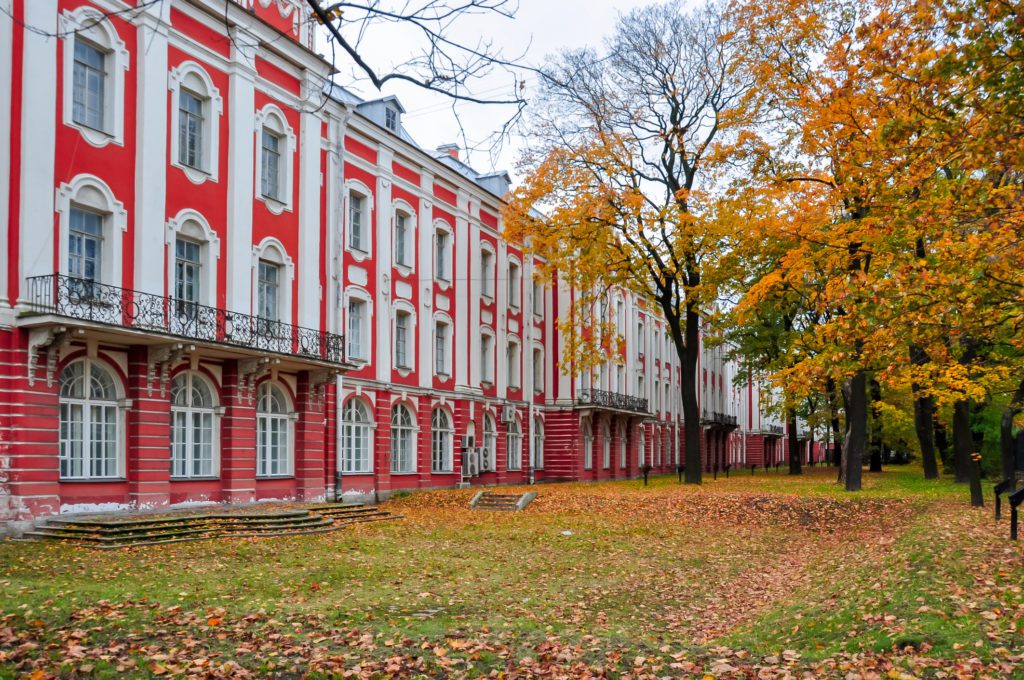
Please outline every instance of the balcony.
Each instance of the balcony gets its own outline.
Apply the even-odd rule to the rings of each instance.
[[[578,405],[641,413],[648,413],[648,399],[630,396],[623,394],[594,389],[580,389],[576,401]]]
[[[719,412],[709,412],[705,409],[703,412],[703,420],[705,424],[735,429],[738,425],[738,421],[737,416]]]
[[[775,436],[782,436],[784,432],[783,426],[779,425],[770,425],[764,428],[764,432],[770,435]]]
[[[335,364],[344,364],[345,357],[343,336],[172,298],[117,287],[63,275],[48,275],[28,278],[28,299],[31,312],[56,315],[93,323],[290,356]]]

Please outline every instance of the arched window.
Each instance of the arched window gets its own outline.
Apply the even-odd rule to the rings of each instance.
[[[342,450],[342,473],[371,473],[370,440],[370,421],[369,412],[363,401],[353,397],[344,405],[342,416],[343,423]]]
[[[194,372],[185,372],[177,375],[172,382],[171,393],[171,476],[180,478],[203,477],[215,477],[214,456],[214,424],[215,404],[214,393],[205,379]]]
[[[123,144],[125,115],[124,106],[125,73],[129,67],[129,54],[114,25],[96,8],[85,6],[64,12],[60,19],[60,34],[64,38],[63,53],[63,119],[65,124],[78,129],[84,139],[91,145],[102,147],[112,142],[119,145]]]
[[[452,233],[450,227],[440,221],[435,225],[434,242],[434,247],[435,269],[434,268],[435,279],[444,282],[450,282],[452,279],[452,263],[453,259],[452,238]]]
[[[276,214],[292,209],[292,161],[296,145],[296,136],[282,110],[273,104],[269,104],[257,114],[255,133],[255,140],[257,152],[255,158],[256,196],[265,203],[270,211]]]
[[[195,61],[186,61],[171,70],[169,74],[169,88],[171,92],[170,121],[171,138],[170,142],[171,164],[183,170],[190,181],[198,184],[210,180],[217,181],[219,169],[219,139],[220,117],[223,111],[223,101],[217,88],[207,72]]]
[[[539,417],[535,417],[533,423],[534,462],[532,466],[536,469],[543,469],[544,465],[544,433],[543,422]]]
[[[522,441],[521,428],[517,419],[511,423],[509,423],[506,435],[507,451],[507,470],[518,470],[521,468],[522,450]]]
[[[291,420],[289,416],[289,402],[280,387],[270,382],[265,382],[260,387],[257,408],[257,477],[290,476],[292,469]]]
[[[120,476],[120,438],[121,432],[116,384],[109,371],[100,363],[90,359],[83,359],[71,363],[62,370],[59,381],[59,428],[60,432],[59,455],[60,475],[62,479],[85,479],[116,478]]]
[[[583,463],[584,469],[593,469],[593,434],[592,427],[589,420],[584,420],[582,427],[584,448],[583,455]]]
[[[401,207],[394,209],[394,232],[393,236],[394,262],[395,266],[411,271],[414,267],[415,260],[414,247],[414,236],[415,218],[411,207],[403,202]]]
[[[607,422],[602,424],[602,466],[606,469],[610,468],[611,464],[611,435],[610,428]]]
[[[481,464],[482,470],[492,471],[496,471],[496,442],[497,438],[494,418],[489,414],[485,413],[483,421],[483,459]]]
[[[392,408],[391,417],[391,472],[400,474],[407,473],[412,473],[416,471],[416,464],[414,430],[414,420],[409,408],[402,404],[397,404]]]
[[[438,408],[433,411],[432,418],[432,428],[431,432],[432,444],[431,458],[432,472],[437,473],[451,472],[453,468],[453,442],[454,432],[449,414],[443,408]]]
[[[80,174],[67,183],[61,184],[56,196],[56,210],[60,215],[60,259],[61,273],[71,278],[69,284],[77,299],[90,302],[95,297],[102,297],[106,290],[95,284],[120,285],[123,232],[127,226],[127,211],[103,180],[91,175]],[[90,311],[94,320],[121,323],[119,308],[108,305],[94,305]]]

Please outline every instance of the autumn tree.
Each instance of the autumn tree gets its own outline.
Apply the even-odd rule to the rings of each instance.
[[[576,292],[574,318],[588,320],[594,292],[621,286],[651,301],[663,317],[681,364],[683,414],[685,421],[685,471],[687,483],[701,482],[699,414],[696,389],[702,315],[710,311],[716,300],[713,270],[728,266],[731,237],[715,213],[716,179],[725,168],[718,144],[735,136],[742,125],[739,105],[747,84],[733,71],[737,56],[732,27],[721,6],[709,5],[687,12],[679,0],[632,11],[620,18],[615,33],[602,47],[562,52],[543,70],[543,84],[532,122],[532,145],[523,159],[527,177],[513,195],[505,217],[508,234],[545,258],[546,267]],[[574,323],[562,329],[570,339],[571,356],[561,364],[581,371],[608,358],[607,333],[578,331]]]

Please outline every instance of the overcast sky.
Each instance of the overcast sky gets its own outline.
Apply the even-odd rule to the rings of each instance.
[[[475,36],[491,39],[509,58],[525,53],[525,61],[533,65],[543,65],[544,57],[561,49],[597,45],[612,32],[619,14],[637,6],[648,4],[650,0],[519,0],[519,8],[513,20],[492,16],[468,16],[459,22],[459,35],[464,33],[475,43]],[[459,142],[460,133],[450,100],[401,83],[390,82],[383,93],[378,93],[368,81],[352,82],[356,72],[342,54],[336,51],[335,62],[340,72],[336,79],[339,84],[352,86],[360,96],[370,99],[393,94],[399,98],[406,110],[403,122],[406,129],[423,148],[432,149],[442,144]],[[458,117],[471,145],[485,141],[515,109],[461,103],[458,107]],[[409,52],[401,50],[409,41],[409,34],[399,28],[383,28],[375,39],[365,39],[361,51],[368,62],[385,72],[389,63],[403,60]],[[471,153],[468,161],[479,171],[503,169],[513,173],[520,143],[513,139],[503,147],[497,157],[492,159],[485,148]],[[484,97],[502,97],[512,91],[511,76],[506,73],[481,82],[476,89]],[[331,59],[331,51],[321,46],[326,58]],[[528,78],[526,95],[529,99],[531,83]]]

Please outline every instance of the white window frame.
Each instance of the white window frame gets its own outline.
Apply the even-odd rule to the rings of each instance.
[[[451,284],[453,276],[454,242],[454,231],[444,220],[437,220],[434,224],[433,241],[432,248],[434,272],[434,280],[446,286]],[[445,237],[445,246],[440,245],[441,236]]]
[[[481,331],[479,351],[480,381],[489,385],[493,385],[495,380],[495,363],[494,350],[496,339],[494,332],[490,328],[484,327]]]
[[[508,304],[510,308],[518,310],[521,306],[522,298],[522,266],[520,262],[517,258],[510,256],[506,267],[507,275],[507,286]]]
[[[637,449],[638,453],[638,466],[642,469],[646,462],[645,437],[645,433],[642,424],[638,429]]]
[[[532,311],[536,321],[543,318],[545,309],[545,299],[546,285],[535,277],[532,282]]]
[[[406,201],[396,201],[392,213],[392,235],[393,257],[393,266],[404,274],[409,274],[415,271],[416,255],[416,212]],[[398,247],[398,222],[400,216],[404,217],[406,234],[404,248],[400,259]],[[404,258],[404,262],[399,261]]]
[[[538,394],[545,391],[545,377],[546,373],[544,363],[544,351],[541,346],[535,345],[532,349],[532,357],[533,391]]]
[[[292,402],[287,389],[280,383],[268,379],[257,387],[256,434],[256,479],[283,478],[294,477],[295,450],[294,437],[294,422],[296,415],[292,409]],[[263,461],[264,452],[263,445],[260,441],[260,433],[265,426],[269,427],[272,422],[285,427],[285,455],[283,469],[273,473],[265,472],[261,474],[261,462],[265,466],[269,465],[269,460]],[[261,411],[262,393],[264,389],[276,389],[283,398],[285,413],[272,413]]]
[[[392,404],[389,423],[390,450],[391,456],[390,470],[391,474],[415,474],[417,470],[417,458],[418,430],[415,412],[406,404],[400,401]],[[410,466],[406,470],[396,465],[396,452],[397,434],[403,433],[408,437]],[[396,418],[399,408],[409,414],[411,425],[396,425]]]
[[[259,261],[263,260],[278,265],[283,276],[280,282],[279,313],[278,321],[287,324],[293,324],[292,309],[292,302],[294,275],[295,268],[294,263],[281,242],[277,238],[267,237],[252,249],[252,278],[251,282],[252,298],[252,315],[257,317],[258,305]]]
[[[542,419],[538,416],[534,416],[533,423],[533,460],[532,467],[536,470],[544,470],[544,424]]]
[[[122,286],[122,253],[123,233],[127,231],[127,213],[122,202],[118,201],[106,183],[94,175],[80,174],[67,183],[61,184],[57,191],[55,210],[58,215],[60,243],[59,248],[59,273],[68,275],[70,224],[71,207],[83,208],[103,215],[103,240],[101,266],[101,277],[97,282],[105,285]]]
[[[184,474],[174,474],[174,442],[171,442],[171,478],[184,480],[191,479],[214,479],[219,477],[220,467],[219,435],[220,427],[220,412],[217,386],[207,377],[197,371],[187,370],[174,376],[174,380],[183,377],[187,380],[187,389],[191,398],[192,382],[198,380],[205,384],[211,395],[212,403],[207,407],[196,406],[190,402],[187,406],[174,405],[172,390],[171,405],[171,426],[172,438],[175,427],[175,414],[180,413],[185,414],[186,424],[186,439],[183,443],[186,450],[186,460],[188,471]],[[194,427],[190,426],[195,415],[209,416],[211,424],[210,459],[210,474],[196,474],[192,472],[195,455]]]
[[[396,301],[393,306],[392,337],[392,346],[393,368],[401,373],[406,375],[416,369],[416,314],[412,305],[403,301]],[[400,365],[398,361],[398,327],[399,317],[404,315],[407,321],[406,332],[405,365]]]
[[[297,145],[297,137],[284,112],[276,104],[267,104],[255,116],[255,152],[254,193],[256,199],[262,201],[270,212],[277,214],[293,210],[294,162]],[[277,136],[281,142],[281,165],[279,169],[279,198],[265,196],[262,191],[263,162],[262,141],[264,129]]]
[[[482,453],[485,459],[487,471],[496,472],[497,429],[496,420],[493,414],[485,411],[483,418]]]
[[[83,6],[65,12],[59,17],[58,28],[62,40],[63,68],[62,116],[64,124],[79,131],[86,142],[95,147],[103,147],[109,144],[124,146],[125,110],[125,89],[126,73],[130,67],[130,56],[125,44],[111,21],[95,7]],[[95,129],[75,121],[73,114],[74,62],[75,43],[79,38],[105,52],[104,120],[102,129]]]
[[[363,289],[351,287],[346,290],[344,301],[344,321],[346,353],[346,359],[362,363],[369,363],[371,359],[370,345],[372,334],[370,320],[373,314],[372,298],[368,292]],[[351,302],[357,302],[363,305],[364,314],[360,324],[358,342],[359,353],[356,355],[351,353],[351,332],[349,315]]]
[[[178,238],[186,238],[201,244],[201,280],[200,303],[212,307],[216,307],[217,268],[220,255],[220,240],[203,215],[193,209],[183,209],[166,222],[165,241],[167,257],[167,296],[172,297],[175,290],[175,245]]]
[[[373,223],[373,193],[364,183],[351,179],[346,182],[344,206],[344,223],[345,227],[344,242],[344,249],[351,254],[355,261],[364,261],[370,258],[373,251],[374,228]],[[363,202],[360,224],[360,246],[353,245],[352,239],[354,232],[352,228],[352,204],[355,197],[361,198]]]
[[[452,330],[453,326],[452,319],[446,314],[439,313],[434,316],[433,323],[433,332],[431,340],[431,344],[433,359],[433,370],[435,375],[445,378],[452,376],[452,353],[453,345],[452,341],[453,337]],[[437,340],[437,333],[439,325],[445,327],[445,346],[443,356],[444,362],[443,371],[438,371],[437,359],[438,355]]]
[[[506,346],[506,359],[505,363],[506,373],[506,383],[509,390],[519,390],[522,386],[522,357],[521,344],[519,340],[516,336],[508,336]]]
[[[441,406],[436,406],[432,409],[431,418],[431,474],[451,474],[454,470],[454,443],[455,433],[453,416],[447,409]],[[439,414],[443,414],[447,422],[447,428],[439,428],[437,421]]]
[[[497,255],[493,246],[488,241],[481,241],[480,263],[481,289],[481,296],[489,301],[493,300],[495,295],[495,267],[497,259]]]
[[[375,430],[372,405],[357,396],[352,396],[343,404],[341,426],[342,430],[341,461],[341,470],[343,474],[371,474],[373,470],[374,453],[373,448],[373,431]],[[363,410],[367,420],[355,420],[349,418],[360,406]]]
[[[113,409],[114,421],[114,469],[110,474],[99,476],[89,474],[71,475],[60,474],[60,480],[89,481],[105,481],[123,479],[125,474],[125,446],[126,442],[125,413],[132,403],[124,398],[124,386],[119,375],[106,362],[90,357],[81,357],[69,362],[61,368],[60,375],[73,364],[82,363],[84,386],[82,398],[64,397],[58,380],[58,398],[60,409],[58,437],[60,444],[59,458],[62,462],[65,457],[64,449],[72,440],[64,436],[64,407],[80,406],[83,419],[81,428],[83,453],[82,465],[84,470],[90,468],[92,443],[91,434],[93,430],[91,419],[94,407]],[[89,388],[89,382],[93,363],[97,365],[111,378],[115,399],[93,400]]]
[[[510,471],[517,471],[521,470],[522,462],[522,426],[518,414],[512,423],[509,423],[506,432],[506,469]]]
[[[220,121],[223,111],[223,102],[220,92],[205,69],[194,61],[189,60],[181,63],[170,71],[168,78],[170,94],[170,118],[169,122],[170,140],[170,164],[182,170],[190,181],[196,184],[201,184],[207,181],[217,182],[219,177]],[[209,106],[209,110],[204,117],[203,156],[203,167],[198,169],[179,162],[179,111],[180,91],[184,88],[205,99]],[[201,87],[185,88],[186,80],[194,85],[198,83]],[[201,88],[203,92],[195,92]]]
[[[611,469],[611,429],[608,422],[604,421],[601,426],[602,440],[602,469]]]
[[[619,438],[620,436],[619,452],[620,456],[619,465],[620,469],[626,469],[628,462],[628,431],[625,422],[620,421],[619,426]]]

